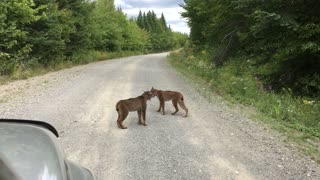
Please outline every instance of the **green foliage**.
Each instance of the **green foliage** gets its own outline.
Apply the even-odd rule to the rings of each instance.
[[[149,11],[148,14],[140,12],[137,20],[132,19],[128,20],[126,16],[119,7],[117,10],[114,6],[114,0],[98,0],[94,1],[84,0],[4,0],[0,2],[0,76],[13,75],[17,77],[22,77],[23,71],[33,71],[34,68],[47,68],[59,66],[62,64],[74,64],[86,62],[91,62],[94,57],[98,59],[104,58],[116,57],[124,52],[133,51],[136,55],[137,51],[144,52],[164,51],[179,47],[186,41],[187,36],[180,33],[172,32],[167,26],[163,14],[159,20],[153,11]],[[109,56],[95,56],[97,51],[104,52],[101,54],[113,54]]]
[[[206,51],[195,53],[189,50],[188,48],[178,53],[171,53],[169,57],[171,63],[187,76],[191,76],[198,77],[205,81],[206,87],[209,91],[212,91],[232,101],[238,102],[255,108],[256,110],[264,115],[263,117],[270,117],[273,119],[267,118],[269,123],[274,123],[277,130],[286,131],[290,131],[292,138],[300,138],[303,140],[315,138],[320,139],[320,125],[319,121],[320,117],[320,97],[293,96],[293,90],[284,88],[276,94],[272,88],[272,87],[262,90],[259,88],[260,84],[254,76],[252,76],[252,71],[255,71],[255,65],[253,61],[235,58],[227,62],[220,68],[211,67],[211,62],[208,60]],[[319,150],[316,151],[318,161],[320,162]],[[316,148],[319,148],[319,144],[315,144]]]
[[[92,36],[93,42],[95,49],[102,51],[114,51],[118,50],[118,48],[121,42],[121,28],[119,28],[120,22],[118,24],[117,17],[118,19],[117,14],[111,1],[107,0],[97,0],[96,3],[91,19],[92,31],[93,32]],[[119,16],[119,21],[125,21],[125,17],[121,16],[120,18]]]
[[[124,50],[135,51],[139,51],[143,52],[145,49],[147,45],[148,39],[148,34],[144,30],[140,29],[136,22],[134,20],[130,20],[126,25],[125,28],[126,28],[125,32],[123,36],[124,40],[123,48]]]
[[[66,44],[65,55],[70,56],[74,53],[78,53],[78,51],[87,51],[91,49],[93,49],[93,44],[91,41],[91,36],[92,32],[91,32],[89,27],[88,24],[90,24],[91,19],[91,15],[94,8],[94,4],[86,0],[68,0],[67,2],[66,0],[64,6],[60,6],[60,8],[65,9],[71,11],[71,19],[66,18],[67,22],[72,23],[72,25],[74,29],[74,31],[68,31],[70,32],[69,37],[66,42]]]
[[[271,1],[255,0],[217,0],[213,1],[191,0],[185,0],[181,6],[186,10],[181,16],[188,18],[188,23],[191,29],[190,37],[192,44],[196,46],[196,50],[206,49],[210,54],[210,60],[217,66],[222,66],[226,61],[234,59],[234,57],[245,57],[235,59],[247,61],[248,58],[255,62],[257,71],[253,73],[260,75],[265,84],[270,84],[280,92],[283,87],[292,89],[295,94],[306,95],[315,97],[320,95],[320,90],[319,86],[314,84],[320,84],[319,78],[320,60],[320,25],[319,2],[316,0],[305,1],[301,0],[294,1],[278,0]],[[272,70],[262,70],[262,67],[267,67]]]
[[[164,13],[162,13],[160,18],[159,19],[153,11],[148,11],[147,13],[143,13],[140,11],[136,21],[138,26],[148,32],[149,36],[148,37],[148,41],[147,48],[150,50],[158,51],[169,50],[174,48],[181,47],[185,44],[186,41],[188,36],[184,34],[178,32],[174,32],[167,26],[165,18],[163,14]]]
[[[25,27],[29,32],[28,41],[32,46],[30,54],[32,61],[27,59],[26,58],[25,65],[41,64],[45,66],[56,63],[61,60],[65,58],[65,51],[68,45],[67,43],[70,42],[70,35],[76,31],[74,25],[72,18],[72,11],[65,9],[59,11],[57,4],[52,1],[48,0],[35,0],[36,6],[39,7],[43,7],[38,13],[41,17],[39,20]]]
[[[276,119],[287,122],[291,124],[299,124],[311,129],[315,128],[317,132],[313,135],[320,137],[320,125],[319,121],[320,115],[319,111],[320,105],[320,101],[319,97],[315,98],[305,97],[292,97],[292,90],[283,88],[278,94],[274,93],[272,87],[268,87],[264,89],[259,89],[260,83],[256,78],[257,77],[251,75],[255,70],[253,62],[234,59],[228,62],[221,68],[216,68],[212,67],[206,57],[205,52],[200,53],[195,55],[191,55],[184,51],[184,55],[174,54],[170,55],[182,66],[190,72],[190,71],[206,80],[209,84],[209,87],[226,95],[242,103],[256,107],[260,111],[267,114]]]
[[[30,51],[31,51],[32,45],[27,42],[28,34],[26,30],[25,26],[33,22],[37,21],[40,17],[36,15],[38,10],[33,8],[35,3],[31,0],[5,0],[0,2],[0,63],[0,75],[12,73],[15,68],[23,68],[20,66],[23,66],[22,62],[27,59]]]

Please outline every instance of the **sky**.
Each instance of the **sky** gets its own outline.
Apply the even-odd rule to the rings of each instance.
[[[183,0],[115,0],[115,3],[116,7],[121,7],[124,13],[126,13],[129,18],[132,17],[137,17],[140,9],[142,12],[146,12],[150,10],[153,10],[157,15],[159,18],[161,15],[161,13],[163,13],[167,22],[171,27],[173,31],[176,31],[189,34],[189,27],[187,26],[186,19],[183,19],[180,14],[183,10],[184,9],[179,6],[179,4],[183,2]]]

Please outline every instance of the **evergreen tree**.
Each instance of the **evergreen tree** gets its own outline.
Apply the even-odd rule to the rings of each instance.
[[[183,41],[186,41],[187,37],[188,36],[180,33],[172,32],[170,25],[168,28],[163,12],[160,18],[157,18],[156,14],[152,11],[148,11],[147,14],[143,11],[142,19],[144,19],[147,24],[146,28],[145,29],[148,33],[149,34],[148,39],[148,43],[147,47],[149,50],[160,51],[167,50],[178,47],[185,44]],[[138,20],[137,23],[138,25]]]
[[[146,22],[145,20],[147,27],[147,31],[149,32],[153,32],[153,20],[151,11],[148,11],[146,17]]]
[[[168,29],[167,24],[164,16],[162,12],[161,14],[160,21],[161,28],[165,30],[166,32]]]
[[[140,9],[139,14],[137,18],[137,24],[141,29],[145,29],[144,28],[143,18],[142,13]]]
[[[59,11],[57,4],[52,1],[48,0],[34,0],[35,4],[35,8],[41,8],[38,12],[39,15],[44,14],[39,20],[27,26],[27,29],[29,33],[28,42],[32,45],[32,49],[30,53],[30,58],[32,59],[31,63],[39,63],[46,66],[53,64],[65,58],[65,52],[67,44],[70,40],[70,35],[76,31],[71,11],[66,9]]]
[[[153,10],[151,13],[151,21],[152,31],[155,33],[160,33],[161,31],[160,27],[160,23],[155,13],[154,12]]]

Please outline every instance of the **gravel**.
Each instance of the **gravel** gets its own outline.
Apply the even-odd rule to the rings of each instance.
[[[60,141],[67,157],[71,160],[77,162],[93,171],[98,180],[115,179],[244,179],[320,179],[320,166],[307,157],[300,154],[290,145],[283,143],[283,137],[257,122],[249,119],[238,110],[230,107],[219,97],[213,97],[212,102],[200,95],[196,85],[185,79],[171,68],[165,61],[166,53],[142,56],[137,56],[99,62],[67,69],[28,79],[14,82],[0,86],[0,118],[18,118],[40,120],[53,124],[58,130],[61,136]],[[118,100],[137,96],[148,90],[153,86],[160,89],[180,91],[184,96],[190,117],[183,118],[184,111],[180,110],[175,116],[170,114],[174,109],[170,102],[166,103],[166,116],[156,112],[159,104],[156,98],[148,102],[146,127],[137,124],[138,120],[135,112],[131,112],[123,124],[129,126],[127,130],[118,129],[116,124],[117,114],[115,110],[115,105]]]

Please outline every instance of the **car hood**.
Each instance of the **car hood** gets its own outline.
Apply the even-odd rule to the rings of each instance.
[[[0,123],[0,132],[1,136],[0,141],[0,150],[1,154],[5,157],[12,168],[22,180],[67,180],[67,175],[65,169],[65,163],[63,158],[63,154],[60,150],[59,145],[55,140],[56,138],[53,133],[48,130],[44,128],[39,126],[26,124],[16,123]]]

